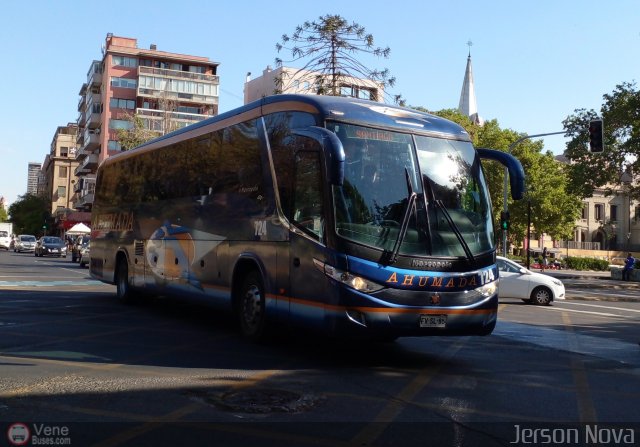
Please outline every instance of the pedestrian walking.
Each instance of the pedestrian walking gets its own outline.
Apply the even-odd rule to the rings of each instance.
[[[628,253],[628,257],[626,258],[622,273],[622,278],[625,282],[630,280],[630,275],[634,268],[636,260],[635,259],[632,254],[633,253]]]
[[[542,253],[542,260],[541,271],[544,272],[544,271],[547,267],[548,263],[548,252],[546,247],[544,247]]]

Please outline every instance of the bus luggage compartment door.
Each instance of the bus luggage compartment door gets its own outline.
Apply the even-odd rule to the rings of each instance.
[[[318,243],[293,231],[291,237],[289,262],[290,280],[290,298],[289,303],[290,320],[294,325],[322,331],[326,329],[325,301],[329,298],[328,281],[326,275],[317,268],[314,263],[314,258],[324,262],[325,256],[325,247]]]

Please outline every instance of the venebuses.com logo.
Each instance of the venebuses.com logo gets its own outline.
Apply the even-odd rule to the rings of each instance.
[[[14,423],[8,427],[7,432],[7,437],[11,445],[20,446],[26,445],[29,442],[31,434],[29,428],[26,424],[22,423]]]
[[[9,425],[7,431],[7,438],[11,446],[24,446],[30,443],[30,445],[71,445],[70,430],[68,426],[64,425],[52,425],[40,423],[34,423],[30,426],[24,423],[18,422]]]

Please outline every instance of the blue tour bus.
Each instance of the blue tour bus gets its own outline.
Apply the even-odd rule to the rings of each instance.
[[[181,129],[104,160],[99,168],[92,217],[92,253],[89,270],[94,278],[117,285],[117,296],[125,302],[138,293],[201,297],[230,309],[237,317],[244,336],[259,340],[274,328],[288,325],[340,336],[391,339],[401,336],[490,334],[496,324],[498,275],[491,204],[480,159],[497,160],[509,168],[513,198],[522,197],[525,177],[520,163],[508,153],[473,147],[465,130],[450,121],[414,110],[350,98],[307,95],[275,95]]]

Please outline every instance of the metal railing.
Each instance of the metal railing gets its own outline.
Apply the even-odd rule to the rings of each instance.
[[[138,66],[138,75],[143,74],[154,75],[173,78],[178,78],[196,80],[218,84],[219,84],[219,76],[185,71],[158,68],[143,66]]]

